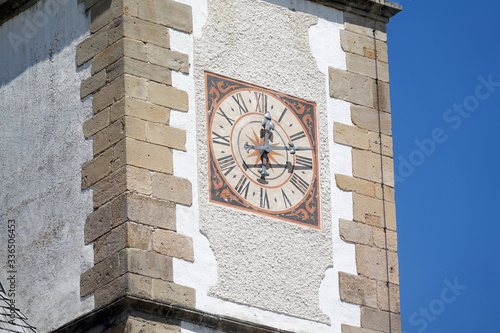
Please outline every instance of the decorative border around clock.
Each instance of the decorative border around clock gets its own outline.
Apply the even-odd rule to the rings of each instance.
[[[207,119],[207,138],[210,138],[210,130],[213,119],[212,115],[227,94],[243,89],[250,89],[264,92],[273,96],[280,100],[288,109],[294,113],[302,124],[314,148],[313,153],[316,167],[311,186],[302,201],[291,209],[274,213],[262,210],[247,203],[230,187],[224,181],[224,176],[217,165],[212,149],[210,140],[207,140],[208,150],[208,167],[210,187],[210,201],[216,203],[249,211],[291,222],[300,224],[319,229],[320,223],[319,180],[319,172],[316,123],[316,104],[274,91],[205,71],[205,84]]]

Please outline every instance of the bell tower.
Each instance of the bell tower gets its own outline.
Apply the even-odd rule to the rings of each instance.
[[[71,239],[79,245],[72,258],[80,266],[67,273],[77,296],[63,319],[55,316],[51,324],[40,320],[42,331],[67,332],[331,332],[353,333],[400,332],[399,288],[386,24],[402,7],[389,1],[355,0],[81,0],[71,5],[60,0],[59,8],[72,8],[88,25],[85,35],[69,46],[77,64],[61,63],[80,83],[79,96],[72,101],[82,110],[78,141],[88,151],[80,156],[80,193],[73,193],[76,207],[82,207],[73,218],[80,231]],[[8,24],[21,16],[38,14],[29,10],[8,18],[0,36],[17,31]],[[36,327],[40,313],[23,311]],[[49,304],[51,312],[64,311],[60,304]],[[65,231],[65,223],[54,227],[57,232]],[[18,297],[37,299],[35,287],[32,295]],[[35,254],[23,253],[25,262]],[[35,5],[43,9],[50,0]],[[39,236],[24,231],[27,238]],[[55,291],[62,300],[64,291]]]

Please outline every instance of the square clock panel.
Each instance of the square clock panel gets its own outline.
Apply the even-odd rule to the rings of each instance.
[[[316,107],[314,103],[250,84],[206,72],[205,79],[209,174],[210,202],[320,229],[319,208],[318,153]]]

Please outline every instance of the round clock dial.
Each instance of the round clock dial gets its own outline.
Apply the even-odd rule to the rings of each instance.
[[[305,130],[296,116],[280,101],[275,97],[259,91],[251,90],[243,90],[227,96],[220,104],[217,112],[213,114],[211,140],[213,152],[219,169],[228,185],[235,191],[238,196],[256,208],[268,211],[282,211],[290,209],[299,204],[303,199],[308,191],[314,175],[313,151],[301,151],[293,155],[287,150],[271,150],[267,155],[268,161],[266,166],[269,176],[263,176],[259,171],[263,164],[263,149],[253,149],[248,151],[244,148],[246,143],[255,146],[264,145],[265,137],[265,130],[262,126],[262,119],[267,111],[275,122],[275,129],[270,133],[269,140],[270,147],[287,147],[290,142],[298,146],[312,148],[312,144],[305,134]]]
[[[261,88],[207,73],[207,106],[210,189],[211,201],[291,221],[319,227],[318,179],[314,105],[294,98]]]

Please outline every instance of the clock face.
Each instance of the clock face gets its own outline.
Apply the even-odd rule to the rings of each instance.
[[[210,200],[216,203],[314,227],[319,228],[318,171],[315,104],[262,88],[206,72],[208,158],[209,166]]]

